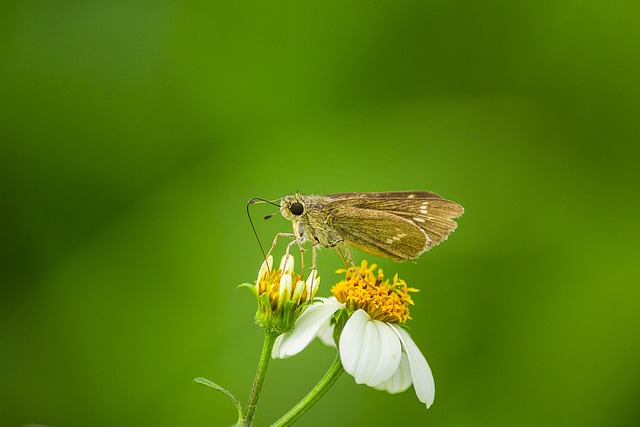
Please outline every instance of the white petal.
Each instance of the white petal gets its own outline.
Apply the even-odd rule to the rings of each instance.
[[[393,329],[386,323],[371,319],[369,315],[363,310],[356,310],[348,320],[342,332],[339,342],[340,357],[345,370],[354,377],[357,383],[372,386],[376,385],[390,378],[398,368],[401,358],[401,348],[399,339]]]
[[[284,301],[289,300],[291,296],[292,286],[292,277],[288,274],[284,274],[281,278],[279,286],[279,297],[278,295],[280,305],[282,305]]]
[[[280,269],[283,271],[283,275],[285,274],[289,274],[293,272],[294,266],[294,258],[291,254],[287,254],[282,257],[280,265]]]
[[[435,393],[435,386],[433,376],[429,366],[425,358],[422,354],[417,346],[405,330],[396,325],[392,325],[398,336],[402,342],[403,347],[407,354],[415,391],[418,398],[421,402],[425,403],[428,409],[433,404]]]
[[[406,390],[411,386],[412,382],[411,372],[407,354],[402,352],[401,362],[397,370],[391,378],[373,387],[375,388],[393,394],[402,392]]]
[[[291,299],[293,301],[299,302],[301,300],[301,296],[306,286],[304,282],[300,279],[296,284],[292,292]]]
[[[317,333],[317,337],[326,345],[332,347],[336,347],[336,343],[335,343],[333,335],[334,327],[329,321],[326,321],[321,327]]]
[[[321,298],[322,302],[315,303],[308,307],[301,315],[296,322],[295,329],[290,333],[279,336],[276,341],[272,354],[272,358],[285,358],[296,354],[303,350],[315,337],[319,329],[330,319],[334,312],[343,307],[343,305],[335,300]]]
[[[271,255],[266,259],[268,260],[263,261],[259,270],[257,282],[255,283],[258,283],[262,277],[266,272],[271,270],[273,266],[273,258]]]
[[[328,319],[321,327],[316,335],[325,345],[332,347],[337,347],[333,337],[334,327]],[[330,296],[327,300],[338,301],[334,296]]]
[[[362,339],[366,328],[366,320],[359,310],[350,317],[341,334],[339,341],[339,346],[341,362],[346,371],[353,376],[358,364],[360,349]],[[362,383],[358,377],[355,382]]]
[[[317,274],[317,269],[313,268],[307,280],[306,281],[309,301],[312,300],[315,295],[317,291],[320,278]]]

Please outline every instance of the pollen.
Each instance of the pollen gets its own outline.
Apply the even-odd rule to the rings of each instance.
[[[359,268],[355,266],[338,270],[337,273],[345,273],[346,278],[332,287],[331,292],[340,302],[345,304],[347,308],[352,310],[363,309],[374,319],[389,323],[404,323],[411,318],[409,314],[409,306],[414,304],[410,294],[420,290],[408,287],[404,280],[398,278],[397,274],[393,277],[393,281],[384,278],[383,269],[379,269],[375,275],[376,264],[367,265],[367,261],[363,260]]]

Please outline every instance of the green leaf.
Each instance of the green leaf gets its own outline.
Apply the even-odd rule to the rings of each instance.
[[[242,420],[242,407],[240,402],[235,397],[233,394],[224,388],[209,380],[204,378],[199,377],[192,380],[195,382],[207,386],[224,394],[231,399],[235,406],[238,412],[238,425]]]

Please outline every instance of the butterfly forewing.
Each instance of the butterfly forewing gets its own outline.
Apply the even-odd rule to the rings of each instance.
[[[405,191],[383,192],[359,192],[339,193],[326,195],[326,197],[333,199],[413,199],[436,198],[441,198],[441,196],[433,192],[419,190],[417,191]]]
[[[425,232],[429,238],[425,250],[429,249],[445,240],[451,232],[455,230],[457,224],[453,219],[463,214],[463,208],[455,202],[439,198],[405,198],[353,198],[340,200],[340,204],[356,208],[386,212],[410,222]]]
[[[414,259],[427,249],[429,241],[427,234],[412,222],[391,213],[380,210],[365,209],[335,205],[332,210],[333,215],[328,215],[330,227],[342,236],[347,245],[356,247],[374,255],[383,256],[395,260]],[[358,224],[357,227],[347,226],[347,224]],[[337,217],[341,218],[339,221],[331,220]]]

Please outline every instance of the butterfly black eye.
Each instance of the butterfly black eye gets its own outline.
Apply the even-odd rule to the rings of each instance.
[[[297,202],[293,202],[290,207],[290,211],[292,214],[297,216],[302,215],[303,211],[304,211],[304,207],[301,203]]]

